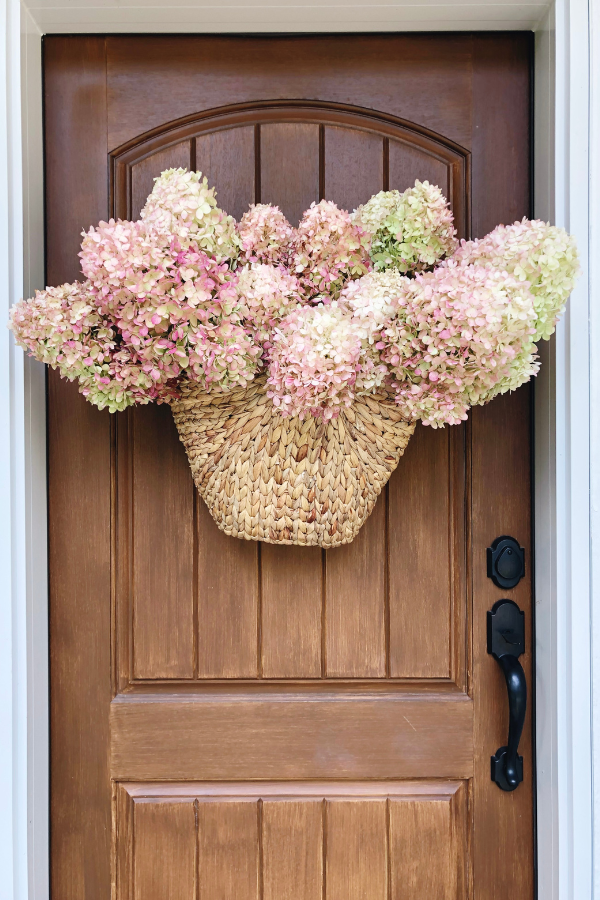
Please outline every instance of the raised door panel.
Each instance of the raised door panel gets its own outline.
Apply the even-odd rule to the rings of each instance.
[[[117,786],[117,829],[124,839],[119,852],[117,870],[118,900],[233,900],[383,900],[464,900],[468,873],[467,783],[459,781],[423,781],[410,783],[334,784],[304,783],[145,785],[126,783]]]
[[[133,682],[213,680],[432,679],[465,684],[466,590],[461,576],[465,551],[466,447],[463,437],[418,428],[405,456],[354,544],[327,552],[233,541],[220,534],[194,490],[185,457],[167,408],[145,408],[128,412],[128,424],[117,429],[118,458],[124,462],[117,489],[118,519],[123,540],[118,541],[119,572],[117,653],[121,687]],[[438,181],[460,213],[458,226],[465,230],[469,157],[441,141],[363,111],[343,112],[316,105],[244,109],[169,128],[113,154],[113,194],[117,216],[136,215],[154,179],[164,168],[191,164],[204,171],[224,208],[239,217],[252,200],[277,203],[295,224],[312,201],[324,196],[351,210],[383,187],[406,187],[418,178]]]
[[[114,779],[143,781],[224,779],[231,780],[291,778],[322,779],[330,777],[355,779],[378,778],[385,779],[426,777],[471,778],[473,770],[473,705],[469,697],[458,691],[336,691],[233,690],[226,688],[166,696],[164,692],[122,694],[111,703],[111,772]]]

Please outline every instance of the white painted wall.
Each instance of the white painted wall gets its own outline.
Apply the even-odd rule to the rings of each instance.
[[[598,559],[600,515],[600,423],[589,414],[598,407],[600,347],[598,308],[600,285],[600,65],[599,0],[557,0],[554,8],[542,0],[521,4],[495,0],[436,0],[375,2],[252,0],[149,2],[130,0],[32,0],[27,11],[17,0],[0,0],[0,301],[4,318],[11,303],[43,283],[43,226],[40,34],[94,32],[394,31],[536,29],[535,214],[568,227],[578,238],[585,270],[555,341],[543,345],[544,365],[536,385],[536,559],[538,826],[540,900],[600,900],[600,827],[593,836],[594,798],[600,799],[600,779],[593,781],[592,759],[600,773],[600,615],[592,616],[600,594]],[[0,564],[3,577],[0,604],[0,900],[48,900],[47,654],[44,373],[15,349],[0,323]]]

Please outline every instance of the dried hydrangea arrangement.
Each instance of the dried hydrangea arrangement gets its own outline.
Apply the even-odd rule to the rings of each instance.
[[[574,240],[563,230],[536,220],[500,226],[482,240],[457,242],[450,207],[438,187],[419,181],[407,191],[382,191],[351,214],[324,200],[311,206],[295,229],[275,205],[254,204],[238,223],[218,207],[215,192],[200,173],[171,168],[158,178],[138,221],[105,221],[82,236],[81,264],[85,281],[44,290],[12,307],[10,324],[19,345],[78,385],[89,401],[112,412],[150,401],[170,403],[199,488],[221,529],[237,536],[288,543],[334,545],[352,540],[400,457],[417,420],[434,427],[464,421],[470,408],[518,386],[538,372],[536,341],[550,337],[579,271]]]

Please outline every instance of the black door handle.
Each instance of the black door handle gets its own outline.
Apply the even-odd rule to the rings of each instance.
[[[518,658],[525,650],[524,615],[514,601],[504,599],[496,602],[488,615],[488,651],[498,661],[506,680],[509,705],[509,728],[507,745],[498,749],[495,755],[491,757],[491,778],[503,791],[514,791],[523,780],[523,759],[518,754],[518,747],[522,732],[526,713],[527,689],[524,671]]]

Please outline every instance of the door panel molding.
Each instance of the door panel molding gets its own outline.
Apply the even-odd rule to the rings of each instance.
[[[181,900],[209,897],[213,900],[320,900],[324,897],[346,900],[348,896],[397,897],[412,900],[434,897],[438,900],[462,900],[470,880],[468,806],[469,782],[441,780],[412,782],[331,783],[255,783],[117,784],[115,794],[116,822],[121,838],[116,864],[117,896],[123,900],[144,900],[144,896],[176,896]],[[410,857],[410,878],[406,867]]]
[[[322,126],[329,125],[359,130],[386,138],[419,150],[422,154],[440,162],[447,167],[449,174],[448,188],[458,232],[461,237],[470,238],[470,167],[471,153],[459,144],[420,125],[383,112],[338,103],[298,100],[274,100],[230,105],[197,113],[152,130],[110,152],[110,207],[115,217],[127,218],[132,212],[132,168],[148,157],[171,148],[185,141],[190,141],[190,166],[195,169],[194,139],[207,134],[247,126],[259,128],[261,124],[298,123],[312,123]]]

